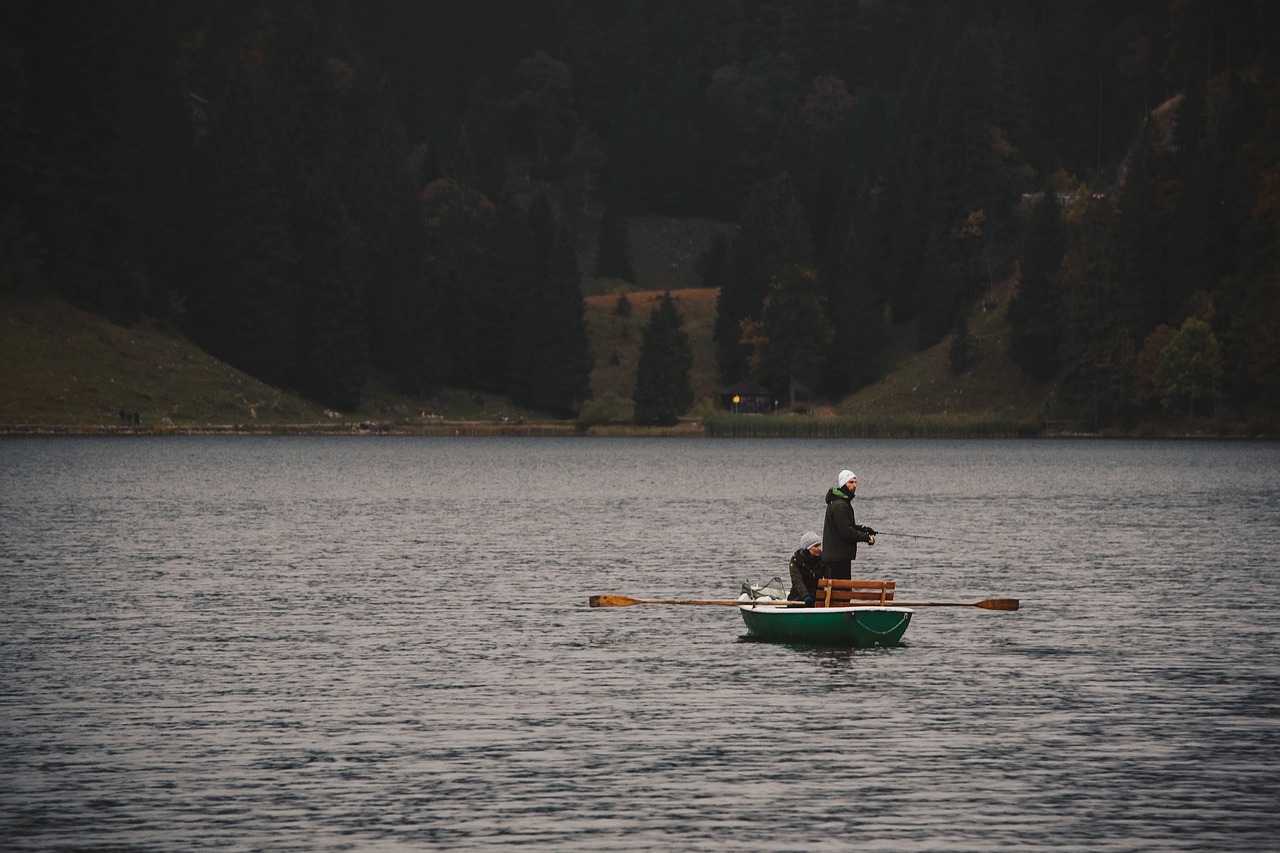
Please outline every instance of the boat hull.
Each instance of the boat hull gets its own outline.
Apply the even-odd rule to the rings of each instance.
[[[784,643],[865,648],[898,646],[909,624],[914,610],[901,607],[857,607],[809,608],[743,605],[739,609],[750,636],[760,639]]]

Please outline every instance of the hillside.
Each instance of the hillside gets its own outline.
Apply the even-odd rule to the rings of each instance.
[[[324,418],[323,408],[277,390],[213,358],[184,339],[144,327],[126,329],[54,298],[5,302],[0,323],[0,364],[4,365],[0,397],[0,425],[48,427],[122,426],[130,419],[121,413],[138,413],[139,426],[233,424],[315,422]]]
[[[412,400],[371,382],[359,411],[330,416],[320,406],[267,385],[213,358],[180,336],[147,326],[124,328],[53,298],[5,302],[0,331],[0,426],[19,431],[59,428],[122,427],[122,412],[139,414],[139,427],[166,429],[315,426],[342,428],[360,420],[420,426],[439,421],[533,422],[545,419],[491,395],[446,390],[427,400]],[[960,376],[951,376],[948,358],[949,338],[928,351],[907,354],[882,381],[820,411],[860,420],[962,417],[983,420],[1038,421],[1047,390],[1029,384],[1003,354],[1008,287],[991,303],[976,308],[969,322],[979,354],[973,369]],[[585,299],[585,319],[595,361],[590,382],[596,399],[610,394],[629,404],[645,324],[661,290],[628,292],[629,314],[618,316],[618,295],[594,295]],[[712,414],[718,384],[712,337],[717,292],[709,289],[688,288],[671,291],[695,356],[691,378],[696,401],[692,414],[700,418]]]
[[[625,294],[631,312],[624,317],[617,314],[618,295],[587,296],[585,316],[595,362],[591,377],[592,394],[598,398],[610,393],[627,400],[631,398],[642,339],[642,331],[662,291],[642,291]],[[710,405],[717,388],[717,375],[712,337],[716,307],[717,291],[705,289],[671,290],[672,298],[679,312],[694,355],[691,382],[695,397],[695,410],[704,409]]]
[[[6,299],[0,310],[0,428],[21,432],[51,429],[126,429],[121,413],[137,412],[141,429],[302,429],[349,430],[369,421],[410,431],[440,431],[444,424],[528,428],[549,419],[487,394],[446,388],[429,399],[411,399],[389,390],[390,382],[369,381],[360,410],[338,414],[261,382],[211,357],[179,335],[148,326],[124,328],[53,298],[22,300]],[[1008,332],[1005,316],[1014,283],[1006,281],[971,310],[968,321],[976,352],[972,368],[956,377],[950,370],[951,335],[926,351],[913,352],[914,328],[897,329],[891,367],[880,382],[815,409],[820,419],[835,417],[876,430],[888,422],[896,435],[904,423],[953,431],[995,423],[1014,424],[1035,432],[1051,417],[1052,387],[1029,382],[1004,353]],[[630,313],[620,317],[616,293],[586,296],[584,315],[595,364],[590,379],[594,398],[612,398],[611,419],[627,419],[644,326],[662,289],[627,291]],[[713,229],[703,222],[653,219],[631,224],[636,266],[652,280],[664,269],[672,282],[695,281],[692,266]],[[717,295],[712,289],[682,288],[671,290],[695,355],[691,379],[696,402],[689,416],[700,419],[712,416],[718,382],[712,337]],[[1185,420],[1168,428],[1143,426],[1149,434],[1186,430]]]
[[[836,409],[839,415],[864,421],[882,417],[897,419],[928,418],[950,418],[1035,424],[1044,417],[1045,402],[1052,388],[1031,382],[1005,354],[1009,333],[1006,314],[1014,286],[1012,280],[997,287],[988,299],[973,307],[967,320],[976,351],[972,368],[957,376],[951,372],[950,349],[955,335],[950,335],[925,351],[909,352],[904,345],[895,349],[905,353],[881,381],[863,389],[840,402]],[[914,338],[914,328],[898,330],[901,337]]]

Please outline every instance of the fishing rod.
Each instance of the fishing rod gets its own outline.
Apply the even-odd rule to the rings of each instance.
[[[883,535],[900,536],[910,538],[930,539],[971,544],[988,544],[982,541],[944,536],[935,536],[916,534],[911,534],[889,531],[876,531],[877,536]]]

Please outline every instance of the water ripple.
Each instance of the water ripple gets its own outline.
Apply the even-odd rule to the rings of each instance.
[[[989,442],[182,438],[150,441],[0,439],[0,753],[0,835],[13,850],[403,850],[524,846],[560,850],[1150,850],[1265,849],[1273,845],[1280,790],[1273,767],[1280,736],[1280,665],[1276,445],[1185,442]],[[900,649],[828,650],[750,642],[734,609],[717,607],[586,608],[589,593],[698,598],[734,597],[741,582],[780,575],[800,533],[821,525],[821,495],[834,471],[851,464],[860,472],[859,520],[890,532],[859,554],[859,574],[894,576],[905,596],[969,601],[992,595],[1020,597],[1019,613],[921,607]]]

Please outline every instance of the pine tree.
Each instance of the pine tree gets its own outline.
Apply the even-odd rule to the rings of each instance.
[[[833,236],[825,270],[820,276],[825,286],[828,317],[834,329],[836,346],[829,346],[822,374],[824,389],[833,394],[842,394],[873,382],[880,376],[882,351],[887,334],[885,326],[888,300],[885,288],[892,279],[889,262],[892,228],[885,220],[883,193],[880,188],[862,186],[848,192],[842,212],[832,227],[839,229]]]
[[[932,83],[932,142],[927,163],[929,187],[929,238],[925,245],[924,273],[916,295],[916,313],[920,320],[919,344],[933,344],[950,329],[991,274],[978,260],[982,248],[1005,228],[1014,195],[1012,162],[1018,154],[1002,133],[1006,107],[1004,61],[999,38],[993,28],[970,22],[938,61]]]
[[[214,355],[270,384],[289,388],[293,381],[296,346],[297,297],[293,269],[297,259],[289,218],[289,188],[281,184],[282,171],[274,167],[270,140],[273,130],[262,117],[263,106],[247,99],[230,104],[221,112],[219,129],[202,145],[204,178],[209,188],[204,214],[207,242],[196,247],[207,253],[192,281],[189,299],[191,330],[197,342]]]
[[[790,263],[812,269],[815,252],[805,215],[798,201],[790,175],[784,173],[755,187],[744,211],[739,231],[732,244],[728,273],[718,298],[715,331],[718,361],[723,379],[729,382],[745,373],[750,350],[742,344],[741,322],[746,318],[758,315],[773,281]]]
[[[611,191],[608,195],[600,228],[599,246],[595,264],[595,273],[597,277],[619,279],[634,284],[636,280],[630,257],[630,242],[627,221],[620,207],[620,190],[615,182],[611,182]]]
[[[1122,416],[1130,398],[1130,366],[1134,355],[1131,335],[1115,306],[1124,300],[1112,256],[1106,249],[1115,221],[1114,205],[1106,200],[1073,211],[1073,233],[1063,263],[1062,292],[1063,340],[1061,348],[1062,376],[1059,391],[1066,412],[1085,421],[1094,428],[1106,427]]]
[[[763,302],[759,320],[749,319],[743,322],[743,343],[752,349],[749,361],[752,377],[777,393],[785,393],[794,406],[796,384],[815,385],[826,356],[826,348],[833,338],[833,330],[826,318],[826,307],[821,286],[813,269],[790,264],[774,279],[768,295]]]
[[[440,302],[443,342],[450,355],[451,369],[448,379],[454,385],[469,386],[475,382],[482,353],[490,342],[478,335],[481,319],[491,309],[492,297],[486,290],[498,277],[496,267],[501,263],[496,249],[500,228],[496,209],[485,196],[449,178],[441,178],[430,183],[422,192],[422,205],[429,256],[429,273],[436,286]]]
[[[633,400],[636,423],[670,425],[676,423],[678,417],[692,406],[694,398],[689,376],[692,365],[692,352],[687,335],[682,328],[682,320],[669,292],[665,292],[658,300],[643,330]]]
[[[1122,320],[1134,341],[1139,340],[1166,319],[1172,309],[1167,296],[1168,277],[1160,212],[1159,169],[1155,122],[1150,117],[1143,122],[1131,152],[1117,206],[1117,215],[1112,248],[1116,255],[1114,263],[1129,298],[1116,308],[1129,308]]]
[[[495,204],[501,200],[506,182],[507,152],[501,113],[491,84],[486,76],[476,82],[471,91],[466,110],[455,135],[450,173],[457,180],[482,192]]]
[[[339,409],[351,410],[358,406],[368,369],[367,335],[365,328],[365,306],[356,264],[358,260],[358,228],[344,213],[335,196],[318,188],[309,195],[305,216],[293,225],[299,250],[295,271],[298,300],[296,386],[307,396]]]
[[[1008,316],[1011,327],[1010,356],[1033,379],[1043,381],[1052,378],[1058,371],[1058,352],[1062,336],[1059,291],[1059,276],[1065,245],[1066,234],[1061,206],[1052,187],[1047,187],[1038,201],[1032,206],[1021,246],[1018,289],[1008,308]]]
[[[696,268],[702,283],[702,287],[714,289],[723,287],[728,279],[728,270],[730,246],[728,237],[720,232],[713,234],[707,247],[699,256],[696,262]]]
[[[569,237],[558,229],[549,203],[544,195],[538,195],[532,203],[528,213],[532,260],[527,292],[522,295],[522,318],[513,352],[510,394],[517,402],[561,416],[570,416],[578,405],[590,398],[590,375],[592,360],[586,333],[581,283],[576,260]]]

